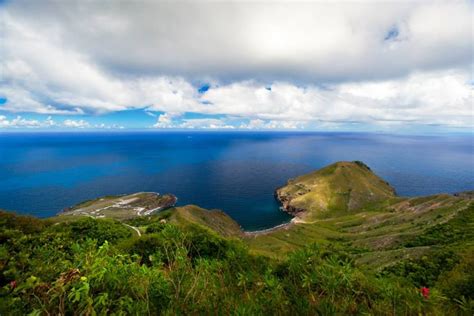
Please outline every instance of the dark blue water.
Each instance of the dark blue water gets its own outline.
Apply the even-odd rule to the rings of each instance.
[[[224,210],[248,230],[270,227],[288,220],[288,216],[280,211],[273,197],[274,189],[286,183],[288,179],[340,160],[360,160],[365,162],[378,174],[390,182],[400,195],[412,196],[474,189],[474,138],[470,136],[397,136],[366,134],[302,133],[210,133],[198,132],[136,133],[64,133],[60,134],[38,133],[31,134],[9,133],[0,134],[0,208],[42,216],[52,216],[63,208],[85,200],[105,195],[130,193],[140,191],[152,191],[176,194],[180,204],[196,204],[206,208],[218,208]]]

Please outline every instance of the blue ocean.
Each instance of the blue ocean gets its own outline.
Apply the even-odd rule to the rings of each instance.
[[[398,136],[378,134],[346,133],[226,132],[83,132],[79,133],[0,133],[0,208],[43,217],[51,216],[71,205],[101,196],[147,191],[176,194],[179,205],[194,204],[210,209],[222,209],[232,217],[246,230],[263,229],[288,221],[288,215],[280,211],[273,194],[276,188],[285,184],[288,179],[311,171],[340,160],[361,160],[395,187],[400,196],[426,195],[444,192],[451,193],[474,189],[474,138],[470,136]]]

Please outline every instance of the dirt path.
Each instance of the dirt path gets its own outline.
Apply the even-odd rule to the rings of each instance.
[[[141,234],[140,230],[136,227],[123,223],[123,225],[124,225],[134,230],[135,230],[139,237],[141,236]]]

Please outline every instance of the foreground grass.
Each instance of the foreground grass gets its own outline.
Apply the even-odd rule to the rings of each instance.
[[[412,262],[378,274],[359,267],[354,260],[354,253],[342,243],[326,243],[333,231],[325,231],[321,237],[321,243],[297,246],[298,250],[279,260],[253,254],[244,242],[234,237],[224,238],[202,225],[186,223],[185,227],[173,220],[173,210],[158,216],[138,218],[127,222],[140,227],[144,234],[139,238],[117,220],[85,218],[58,222],[0,213],[0,280],[2,287],[0,295],[0,315],[34,314],[39,315],[60,314],[65,315],[128,314],[161,314],[165,315],[186,314],[286,315],[294,314],[309,315],[353,314],[403,315],[434,314],[473,314],[472,271],[474,260],[472,255],[460,256],[447,263],[446,257],[451,255],[444,251],[427,253],[427,259],[422,262]],[[431,291],[428,299],[420,294],[420,286],[429,286]],[[301,234],[308,234],[309,227],[302,226]]]

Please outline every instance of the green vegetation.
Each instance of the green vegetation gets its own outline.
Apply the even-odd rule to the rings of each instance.
[[[427,229],[421,234],[413,238],[405,243],[405,246],[410,247],[451,244],[462,241],[474,240],[474,213],[472,208],[467,208],[460,211],[456,216],[445,223],[437,224]]]
[[[33,314],[37,315],[48,314],[93,315],[98,314],[236,314],[316,314],[418,314],[471,313],[467,296],[455,296],[459,300],[446,298],[443,292],[433,290],[429,299],[423,298],[418,289],[406,280],[387,275],[377,276],[356,266],[351,255],[341,247],[310,245],[290,254],[285,260],[279,261],[249,253],[247,245],[237,239],[226,239],[202,226],[190,224],[185,228],[169,223],[163,223],[159,217],[150,219],[149,232],[140,237],[132,236],[118,221],[86,218],[75,221],[56,224],[44,220],[38,229],[33,219],[0,212],[2,244],[0,248],[0,281],[3,287],[0,299],[0,313],[4,315]],[[457,284],[471,285],[463,279],[469,267],[458,266],[450,272],[459,276],[451,284],[448,278],[443,279],[443,287],[449,295],[456,295]],[[13,221],[21,224],[8,227],[3,224]],[[104,235],[109,236],[110,241],[99,242]]]
[[[424,256],[417,259],[409,259],[403,260],[382,270],[382,275],[387,275],[391,274],[403,277],[407,279],[413,284],[419,287],[427,286],[431,287],[434,286],[440,275],[445,272],[453,269],[455,265],[459,263],[460,259],[453,251],[447,250],[439,250],[432,253],[428,256]]]
[[[65,214],[45,220],[0,211],[0,315],[30,314],[35,315],[175,314],[300,315],[344,315],[348,314],[395,315],[472,315],[474,311],[474,207],[470,194],[449,195],[445,194],[414,198],[396,197],[392,188],[361,162],[341,162],[290,181],[288,186],[278,189],[278,195],[290,211],[298,210],[296,219],[285,227],[263,232],[242,232],[238,224],[221,211],[210,211],[191,205],[147,213],[143,210],[154,210],[161,196],[142,193],[129,196],[108,197],[80,204]],[[423,297],[421,287],[429,287],[429,297]]]

